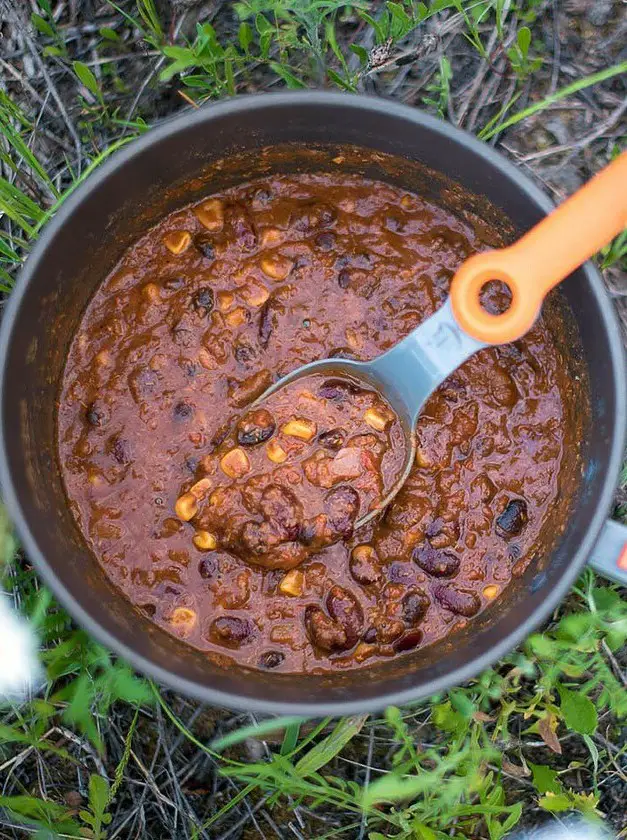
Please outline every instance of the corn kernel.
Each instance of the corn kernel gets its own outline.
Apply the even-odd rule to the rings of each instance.
[[[214,370],[217,366],[216,360],[214,358],[205,348],[201,348],[198,352],[198,360],[201,366],[207,370]]]
[[[392,412],[387,409],[381,409],[369,408],[364,413],[363,418],[367,425],[378,431],[384,431],[390,424],[394,418]]]
[[[411,209],[414,205],[413,198],[409,195],[404,195],[401,199],[400,203],[403,208],[407,209]]]
[[[185,607],[179,607],[174,609],[169,619],[169,623],[180,632],[185,633],[189,633],[196,623],[197,619],[197,615],[195,611]]]
[[[237,307],[225,315],[225,322],[231,327],[237,327],[245,324],[248,320],[248,315],[247,310],[242,307]]]
[[[316,434],[317,428],[315,422],[302,418],[296,418],[293,420],[289,421],[281,427],[281,430],[284,435],[304,440],[309,442]]]
[[[303,592],[304,576],[302,571],[295,569],[293,569],[287,573],[279,584],[279,589],[283,594],[294,597],[300,597]]]
[[[278,229],[274,228],[266,228],[262,233],[260,239],[260,243],[262,247],[265,247],[275,245],[279,243],[281,239],[281,233]]]
[[[243,300],[249,305],[255,307],[259,307],[265,303],[269,296],[269,292],[267,288],[261,284],[248,284],[241,288],[240,294]]]
[[[376,558],[376,552],[373,546],[366,544],[361,544],[354,547],[351,552],[351,557],[357,561],[365,561]]]
[[[204,530],[198,530],[192,539],[193,544],[201,551],[206,551],[215,550],[218,544],[215,536],[209,532]]]
[[[167,249],[173,254],[177,255],[183,253],[189,246],[191,242],[191,236],[189,232],[185,231],[173,231],[167,234],[166,234],[163,241]]]
[[[152,282],[147,282],[142,288],[142,295],[147,298],[151,302],[156,302],[160,300],[160,290],[158,285]]]
[[[192,493],[188,492],[178,498],[175,504],[175,514],[183,521],[190,521],[196,514],[198,510],[196,497]]]
[[[275,463],[283,463],[288,457],[285,451],[278,441],[271,440],[266,445],[266,452],[269,459]]]
[[[194,213],[202,225],[207,229],[211,231],[217,231],[222,229],[224,222],[224,209],[222,201],[218,199],[210,199],[194,209]]]
[[[280,255],[275,255],[271,256],[267,255],[262,258],[260,262],[260,266],[263,272],[272,279],[279,280],[284,280],[288,275],[291,270],[293,264],[291,260]]]
[[[233,304],[235,297],[233,293],[225,291],[218,292],[216,297],[218,309],[224,312],[228,310]]]
[[[486,599],[490,600],[494,599],[497,595],[499,591],[499,587],[492,584],[487,586],[483,590],[483,594]]]
[[[246,453],[243,449],[236,447],[225,454],[220,461],[220,466],[222,470],[228,477],[235,478],[243,477],[250,469],[250,462]]]
[[[361,350],[363,343],[362,339],[356,331],[353,328],[349,327],[345,330],[346,341],[349,347],[353,350],[357,351]]]
[[[416,451],[415,460],[418,467],[425,468],[430,468],[433,464],[432,460],[430,459],[426,450],[421,447],[417,447]]]
[[[203,500],[211,486],[211,479],[204,477],[198,481],[190,488],[189,493],[191,493],[197,501]]]
[[[356,661],[361,662],[365,660],[373,655],[377,652],[377,647],[378,646],[361,642],[356,647],[353,655]]]

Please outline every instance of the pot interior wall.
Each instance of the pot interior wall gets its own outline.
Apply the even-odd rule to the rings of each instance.
[[[499,235],[512,236],[541,218],[543,209],[508,176],[446,134],[401,118],[350,106],[333,108],[305,105],[285,109],[278,98],[265,107],[226,113],[207,123],[197,115],[175,134],[155,132],[155,142],[122,159],[106,178],[96,175],[89,189],[71,199],[72,214],[55,222],[55,236],[46,240],[32,258],[29,294],[24,298],[13,327],[2,408],[6,440],[13,441],[8,456],[18,498],[36,544],[56,578],[77,618],[88,625],[90,616],[122,650],[135,652],[152,663],[153,673],[193,691],[189,682],[239,696],[238,705],[252,709],[255,700],[275,704],[366,701],[422,684],[424,694],[435,681],[491,651],[535,612],[570,564],[591,518],[604,479],[600,466],[605,463],[613,435],[615,406],[612,387],[608,386],[610,348],[597,320],[598,301],[583,269],[575,273],[563,289],[574,318],[562,337],[574,374],[582,375],[580,341],[590,372],[591,435],[583,454],[585,467],[576,517],[567,517],[568,498],[563,501],[565,528],[548,563],[539,558],[508,596],[476,620],[465,634],[416,655],[363,671],[324,677],[268,676],[256,672],[221,668],[159,629],[130,606],[106,580],[76,528],[55,463],[55,411],[60,377],[69,343],[90,296],[124,251],[143,231],[169,211],[200,196],[271,171],[306,170],[336,166],[393,182],[430,195],[454,209],[474,212]],[[267,148],[299,141],[307,144],[287,151]],[[385,155],[401,155],[420,164],[412,166]],[[581,381],[582,406],[587,401],[585,377]],[[477,196],[472,198],[454,186],[455,181]],[[348,143],[371,151],[351,153]],[[333,149],[323,144],[330,136],[336,141]]]

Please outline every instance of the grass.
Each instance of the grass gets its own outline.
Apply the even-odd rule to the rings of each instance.
[[[0,582],[38,632],[47,680],[40,694],[26,703],[0,710],[0,835],[81,838],[150,837],[334,837],[411,840],[503,837],[518,827],[576,811],[627,836],[627,680],[626,676],[627,604],[623,591],[586,571],[546,628],[475,680],[409,709],[388,708],[382,716],[315,721],[293,718],[266,720],[201,707],[140,677],[78,629],[39,582],[4,516],[0,516]],[[575,105],[608,128],[597,137],[586,119],[572,137],[558,138],[562,151],[558,167],[533,170],[559,192],[559,175],[571,160],[581,169],[597,168],[625,143],[619,112],[627,64],[580,65],[571,53],[565,66],[577,68],[574,80],[563,68],[556,50],[567,51],[569,39],[556,35],[546,5],[535,0],[468,2],[396,3],[260,0],[219,5],[200,20],[196,9],[180,7],[169,16],[152,0],[110,2],[99,18],[70,20],[63,5],[39,0],[30,18],[30,42],[47,73],[39,88],[34,76],[24,79],[21,62],[0,96],[0,289],[10,294],[18,269],[43,225],[80,182],[109,155],[171,110],[247,90],[323,86],[395,96],[462,125],[503,148],[521,162],[548,145],[536,115]],[[602,252],[601,263],[611,280],[627,267],[624,234]],[[625,471],[616,515],[627,516]]]

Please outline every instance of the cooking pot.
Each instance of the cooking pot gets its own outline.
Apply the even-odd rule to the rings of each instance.
[[[4,314],[0,339],[0,478],[5,499],[30,559],[60,601],[86,630],[141,671],[179,691],[217,705],[259,712],[336,715],[407,703],[470,678],[510,650],[551,613],[591,556],[600,570],[627,583],[626,528],[606,521],[622,460],[626,419],[626,374],[618,324],[598,271],[588,262],[561,286],[573,319],[575,340],[588,372],[590,419],[581,447],[582,476],[562,529],[549,556],[536,559],[504,596],[453,638],[415,653],[357,671],[319,675],[272,675],[234,666],[226,668],[157,627],[131,605],[106,578],[82,538],[71,513],[56,460],[56,408],[65,355],[86,303],[129,244],[167,212],[213,189],[222,189],[278,166],[316,166],[334,150],[352,146],[363,148],[363,172],[415,189],[412,172],[417,166],[432,176],[423,180],[426,189],[451,195],[461,187],[486,205],[511,220],[513,234],[524,231],[552,209],[550,201],[516,167],[474,138],[415,109],[387,101],[327,92],[303,92],[240,98],[209,105],[166,122],[117,153],[78,188],[43,231],[24,268]],[[293,149],[294,154],[273,154],[272,148]]]

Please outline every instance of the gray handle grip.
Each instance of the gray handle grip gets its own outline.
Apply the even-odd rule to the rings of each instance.
[[[605,525],[589,559],[590,566],[599,574],[622,585],[627,587],[627,526],[613,520],[608,520]]]

